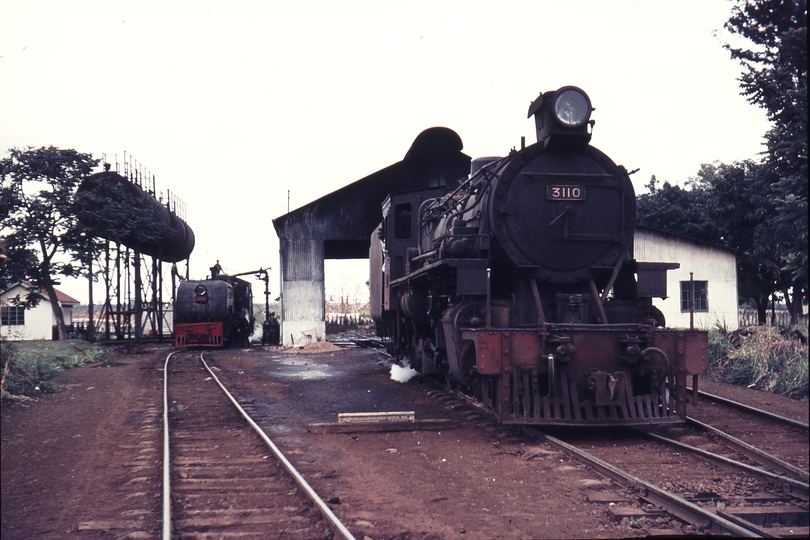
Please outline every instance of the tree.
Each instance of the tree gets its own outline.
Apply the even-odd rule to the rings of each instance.
[[[653,176],[647,185],[648,193],[637,196],[637,220],[640,225],[668,231],[677,234],[709,242],[716,242],[722,235],[719,231],[715,222],[705,212],[705,195],[701,188],[686,184],[691,189],[685,189],[665,181],[662,186],[658,187],[659,181]]]
[[[777,276],[779,288],[783,293],[794,324],[807,293],[808,275],[807,263],[808,239],[807,229],[808,215],[807,200],[808,182],[807,157],[807,0],[737,0],[725,28],[745,40],[742,46],[725,45],[731,56],[742,64],[743,72],[740,78],[742,93],[752,103],[765,109],[773,127],[767,134],[767,157],[765,163],[769,180],[768,195],[774,211],[771,227],[772,237],[781,239]]]
[[[752,300],[756,306],[760,323],[765,323],[767,308],[779,286],[780,254],[783,250],[782,241],[775,236],[773,219],[774,206],[769,197],[770,179],[767,166],[748,161],[728,165],[719,163],[703,164],[695,177],[688,179],[684,189],[665,182],[661,188],[654,176],[647,186],[649,192],[638,196],[638,223],[735,249],[738,274],[738,294],[741,304]]]
[[[705,218],[716,223],[719,236],[714,242],[735,249],[738,274],[738,295],[742,304],[752,299],[757,309],[759,324],[765,324],[768,304],[773,300],[775,292],[779,289],[778,282],[780,254],[783,250],[782,242],[774,236],[773,225],[774,206],[769,196],[770,177],[766,166],[748,160],[729,165],[716,163],[702,165],[696,177],[689,181],[701,194],[702,208]]]
[[[67,256],[72,250],[71,237],[79,226],[72,208],[76,188],[98,163],[91,155],[52,147],[43,148],[11,149],[8,156],[0,161],[0,194],[2,198],[0,220],[0,230],[4,234],[8,260],[3,266],[3,279],[29,279],[35,287],[44,289],[48,296],[57,324],[60,340],[68,337],[63,315],[54,289],[59,275],[77,276],[81,269],[68,262]],[[29,295],[25,302],[31,306],[36,295]]]

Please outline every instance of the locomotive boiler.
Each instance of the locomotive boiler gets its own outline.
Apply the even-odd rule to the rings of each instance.
[[[590,144],[592,127],[590,98],[580,89],[570,86],[544,93],[529,106],[529,117],[535,117],[537,142],[503,157],[474,160],[470,176],[453,185],[391,194],[382,205],[383,221],[370,242],[372,318],[390,335],[392,353],[422,373],[442,377],[496,415],[502,423],[548,425],[633,425],[684,421],[686,413],[686,378],[707,372],[707,332],[666,328],[665,316],[651,303],[654,297],[666,298],[666,272],[679,264],[636,261],[633,257],[633,240],[636,223],[636,200],[628,172]]]
[[[252,292],[250,283],[237,277],[213,272],[211,279],[183,281],[179,283],[176,294],[174,308],[175,342],[176,347],[201,348],[232,346],[247,346],[254,327]]]

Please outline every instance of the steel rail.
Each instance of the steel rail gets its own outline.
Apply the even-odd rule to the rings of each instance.
[[[223,392],[243,417],[263,440],[287,471],[316,505],[327,520],[334,532],[347,540],[355,540],[355,538],[302,476],[287,459],[281,451],[240,405],[230,392],[226,388],[205,361],[203,352],[200,356],[201,361],[206,369]]]
[[[533,428],[522,427],[524,432],[539,439],[546,441],[573,454],[587,464],[596,468],[599,472],[621,484],[635,487],[642,490],[645,498],[664,507],[675,516],[694,525],[700,530],[708,526],[720,534],[725,533],[738,537],[761,537],[761,535],[713,513],[672,493],[632,475],[602,460],[583,450],[545,433]]]
[[[641,430],[636,430],[647,436],[664,443],[696,453],[702,456],[765,478],[779,482],[792,488],[796,488],[807,494],[810,490],[810,486],[805,482],[784,476],[722,456],[718,454],[701,449],[654,433]]]
[[[162,536],[163,540],[171,540],[171,511],[170,488],[170,455],[169,451],[168,390],[168,367],[169,361],[173,355],[181,351],[175,351],[167,355],[164,365],[164,382],[163,395],[164,413],[163,417],[164,445],[163,476],[163,481]]]
[[[807,482],[810,478],[810,473],[802,469],[784,461],[727,433],[693,418],[686,416],[687,423],[709,432],[721,438],[727,443],[751,459],[765,466],[769,466],[786,474],[793,475],[798,479]]]
[[[786,424],[802,429],[806,431],[810,430],[809,424],[779,415],[760,409],[726,398],[698,390],[698,396],[744,410],[751,413],[767,417]],[[692,388],[686,387],[687,392],[693,392]]]

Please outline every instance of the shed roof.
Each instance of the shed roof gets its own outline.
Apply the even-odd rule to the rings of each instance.
[[[368,256],[369,239],[372,232],[382,219],[381,207],[384,200],[390,193],[431,186],[454,186],[469,173],[471,158],[461,152],[463,145],[459,136],[452,130],[442,127],[433,127],[424,131],[417,136],[402,161],[397,162],[273,220],[273,224],[281,241],[314,240],[324,240],[326,258],[364,258]]]

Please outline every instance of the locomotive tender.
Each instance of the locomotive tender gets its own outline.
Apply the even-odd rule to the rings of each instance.
[[[211,279],[181,281],[178,286],[174,306],[175,346],[191,348],[212,347],[223,347],[228,345],[247,346],[254,327],[252,292],[250,283],[236,277],[214,272]]]
[[[637,204],[628,172],[590,144],[592,102],[581,89],[569,86],[541,94],[529,107],[529,117],[534,116],[538,142],[502,157],[473,160],[471,176],[453,185],[391,194],[383,204],[383,220],[373,236],[370,249],[372,318],[391,336],[392,353],[422,373],[440,376],[494,413],[501,423],[545,425],[631,425],[679,422],[686,420],[686,376],[707,373],[707,332],[666,328],[663,314],[651,304],[654,297],[666,298],[666,272],[679,264],[640,262],[632,258]]]

